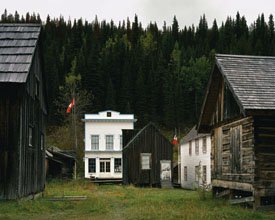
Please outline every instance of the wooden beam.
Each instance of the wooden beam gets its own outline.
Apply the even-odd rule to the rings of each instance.
[[[254,190],[254,188],[252,184],[246,183],[237,182],[229,181],[214,179],[212,181],[212,186],[215,187],[221,187],[225,188],[241,190],[253,192]]]
[[[238,199],[235,199],[229,200],[230,204],[238,204],[248,202],[253,202],[254,200],[254,196],[249,196],[251,197],[246,197]]]

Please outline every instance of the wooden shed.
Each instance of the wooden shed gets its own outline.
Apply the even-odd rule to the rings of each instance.
[[[256,208],[275,208],[275,57],[244,56],[230,55],[216,55],[214,68],[209,82],[202,109],[198,125],[198,132],[211,132],[212,146],[212,181],[213,191],[216,196],[230,195],[232,203],[250,202]]]
[[[171,169],[172,167],[172,163],[173,147],[169,140],[164,137],[159,130],[154,124],[150,123],[140,130],[123,130],[123,150],[123,184],[133,184],[138,186],[142,186],[171,187],[172,177]]]
[[[45,180],[45,156],[44,147],[46,107],[45,102],[44,81],[41,64],[39,43],[41,26],[37,24],[0,24],[0,123],[0,199],[15,199],[41,192],[44,188]]]
[[[45,166],[46,172],[46,178],[49,179],[57,178],[68,179],[72,179],[74,174],[74,170],[76,161],[76,152],[71,150],[62,150],[57,147],[53,146],[46,148],[46,162]]]

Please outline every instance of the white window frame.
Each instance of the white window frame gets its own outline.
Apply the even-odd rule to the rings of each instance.
[[[120,150],[122,150],[123,146],[123,138],[121,134],[120,136]]]
[[[122,158],[114,158],[114,173],[122,173]],[[120,160],[120,164],[118,164],[120,165],[116,164],[116,160],[117,161]]]
[[[96,173],[96,158],[88,158],[88,169],[89,173]],[[94,162],[94,171],[91,171],[90,168],[90,160],[93,160]]]
[[[189,141],[189,156],[192,156],[192,141]]]
[[[113,150],[114,148],[114,135],[108,134],[109,135],[105,135],[105,142],[106,150]],[[112,139],[109,139],[110,138]]]
[[[99,165],[100,165],[99,167],[100,173],[110,173],[111,171],[111,159],[109,158],[100,158]],[[107,169],[107,164],[109,164],[109,171],[107,171],[106,167]],[[102,169],[101,164],[104,164],[103,169],[102,171],[101,167]]]
[[[199,139],[195,139],[195,154],[198,155],[199,155]]]
[[[91,137],[91,150],[99,150],[99,135],[95,134],[93,134],[89,137]],[[93,143],[93,136],[94,138],[97,137],[98,139],[98,141]],[[95,148],[94,146],[95,144]]]
[[[150,170],[151,168],[151,153],[141,153],[140,156],[141,166],[141,170]]]
[[[203,142],[202,153],[205,154],[207,153],[207,138],[205,137],[203,137],[202,142]]]

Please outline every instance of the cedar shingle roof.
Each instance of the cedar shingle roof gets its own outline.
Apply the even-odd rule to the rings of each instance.
[[[236,96],[239,102],[242,106],[244,110],[252,109],[250,110],[260,109],[267,110],[265,109],[274,110],[275,108],[275,57],[248,56],[230,55],[216,55],[216,64]]]
[[[29,70],[30,70],[32,59],[39,36],[41,28],[41,25],[37,24],[0,24],[0,82],[9,82],[22,83],[26,82]]]
[[[266,111],[275,111],[275,57],[252,56],[236,55],[227,55],[217,54],[214,68],[210,78],[202,107],[201,113],[197,128],[199,132],[209,131],[209,127],[211,123],[212,117],[215,110],[219,90],[223,81],[227,84],[236,101],[240,108],[240,112],[244,115],[257,114],[257,112],[262,114]]]

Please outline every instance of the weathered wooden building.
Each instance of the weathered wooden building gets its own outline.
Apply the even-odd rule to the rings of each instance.
[[[14,199],[38,193],[44,189],[45,177],[45,173],[44,169],[45,163],[44,143],[45,131],[45,119],[46,111],[44,85],[40,56],[41,50],[39,45],[41,26],[36,24],[0,24],[0,123],[0,199]]]
[[[171,143],[162,135],[158,128],[154,124],[150,123],[140,130],[123,130],[123,184],[132,184],[140,186],[171,186],[172,178],[172,174],[171,169],[172,163],[173,147]]]
[[[76,152],[71,150],[62,150],[57,147],[51,146],[46,149],[46,161],[45,167],[46,171],[46,178],[49,179],[57,178],[68,179],[72,179],[74,174],[74,170],[76,163]]]
[[[212,184],[214,193],[218,196],[227,195],[231,195],[232,203],[251,202],[255,208],[262,207],[275,207],[275,96],[275,57],[244,56],[224,55],[216,55],[215,64],[208,86],[201,113],[198,125],[198,132],[207,132],[211,131],[212,137]]]

